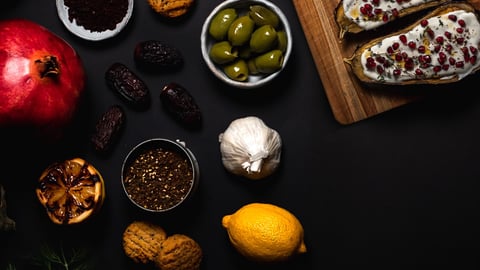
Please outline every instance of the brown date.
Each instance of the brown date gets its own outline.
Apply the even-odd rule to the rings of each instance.
[[[201,127],[202,119],[202,114],[198,105],[189,91],[179,84],[172,82],[163,87],[160,94],[160,99],[164,109],[178,121],[185,125],[186,127],[194,129]]]
[[[105,74],[105,78],[108,86],[118,95],[129,105],[133,108],[139,110],[146,110],[150,105],[151,100],[150,96],[150,92],[145,82],[141,79],[132,71],[128,67],[121,63],[113,63],[107,70]]]
[[[109,108],[108,108],[97,122],[95,127],[95,131],[91,137],[91,142],[95,150],[99,153],[104,154],[110,151],[113,144],[116,142],[123,127],[126,119],[125,113],[122,107],[118,105],[113,105]]]

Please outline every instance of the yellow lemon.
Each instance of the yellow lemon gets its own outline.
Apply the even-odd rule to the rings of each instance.
[[[304,240],[304,232],[303,227],[298,219],[289,211],[281,207],[272,204],[264,203],[252,203],[243,206],[234,213],[229,215],[225,215],[222,219],[222,225],[227,231],[231,243],[239,253],[247,258],[255,261],[272,262],[284,261],[298,254],[308,252]]]

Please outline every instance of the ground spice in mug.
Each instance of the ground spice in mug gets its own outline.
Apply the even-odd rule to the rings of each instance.
[[[86,29],[95,32],[101,32],[115,29],[117,24],[121,22],[127,13],[128,7],[128,0],[64,0],[64,4],[68,7],[68,17],[71,23],[74,19],[77,25],[82,26]]]
[[[124,179],[124,187],[129,197],[140,206],[147,209],[157,211],[168,209],[176,205],[186,197],[193,183],[193,169],[188,159],[176,152],[161,148],[155,149],[149,149],[139,154],[127,168]]]

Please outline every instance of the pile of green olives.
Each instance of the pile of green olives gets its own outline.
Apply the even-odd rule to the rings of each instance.
[[[215,63],[222,66],[224,73],[233,80],[238,81],[248,81],[249,75],[256,74],[270,74],[275,72],[282,68],[283,62],[288,40],[285,31],[281,26],[278,15],[268,8],[262,5],[250,5],[246,13],[241,13],[241,11],[234,8],[226,8],[220,11],[213,17],[208,30],[209,34],[215,41],[211,47],[209,53],[211,60]]]

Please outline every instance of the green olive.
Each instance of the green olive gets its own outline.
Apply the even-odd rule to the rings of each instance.
[[[253,58],[251,58],[247,60],[247,66],[249,70],[249,72],[252,76],[253,75],[259,74],[259,72],[256,67],[255,63],[255,59]]]
[[[209,26],[209,33],[214,39],[219,40],[223,40],[226,38],[227,34],[229,28],[232,23],[237,17],[238,16],[236,10],[233,8],[227,8],[220,11],[213,17]]]
[[[273,50],[258,56],[254,58],[252,63],[249,65],[254,65],[254,69],[253,67],[254,72],[265,73],[272,73],[277,71],[281,69],[283,64],[284,57],[282,51],[276,49],[274,50]]]
[[[288,41],[287,36],[285,31],[277,31],[277,48],[283,52],[284,54],[286,50],[287,49]]]
[[[254,21],[247,15],[245,15],[237,18],[229,27],[227,35],[229,40],[233,46],[241,46],[249,42],[251,34],[253,33],[255,25]]]
[[[277,39],[277,33],[273,26],[269,25],[264,25],[258,28],[252,33],[250,41],[250,47],[252,51],[253,52],[258,53],[262,53],[267,51],[273,48],[274,45],[276,45]]]
[[[271,25],[275,28],[277,28],[279,24],[279,19],[277,14],[268,8],[262,5],[254,5],[250,6],[249,16],[250,16],[257,26],[267,25]]]
[[[212,61],[218,64],[223,64],[231,62],[237,58],[238,56],[238,51],[227,41],[219,41],[221,42],[214,43],[211,48],[209,52],[209,55]]]
[[[238,81],[246,81],[248,78],[249,74],[249,70],[246,61],[242,59],[238,59],[232,63],[225,66],[224,68],[224,72],[227,76],[233,80]]]

